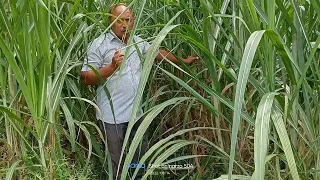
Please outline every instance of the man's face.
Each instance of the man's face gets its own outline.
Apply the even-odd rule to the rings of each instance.
[[[134,17],[130,9],[127,9],[127,7],[122,5],[120,5],[115,8],[112,13],[112,14],[116,17],[110,17],[111,23],[117,18],[114,18],[120,16],[114,24],[113,23],[112,29],[116,36],[120,38],[121,39],[126,39],[128,38],[130,33],[129,30],[131,30],[133,28],[134,24]],[[123,14],[121,15],[120,15],[121,13]],[[125,12],[123,13],[121,12]]]

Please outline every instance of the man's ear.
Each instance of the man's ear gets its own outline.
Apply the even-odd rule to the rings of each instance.
[[[112,13],[111,15],[109,15],[108,19],[110,24],[114,21],[112,20],[113,16]]]

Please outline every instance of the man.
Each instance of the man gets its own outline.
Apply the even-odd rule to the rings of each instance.
[[[88,55],[87,60],[84,64],[81,73],[81,78],[86,85],[99,85],[97,92],[97,105],[101,111],[102,117],[97,112],[97,119],[102,120],[100,127],[107,137],[107,142],[112,161],[112,165],[114,180],[117,176],[117,170],[121,153],[124,138],[128,123],[131,117],[134,99],[137,93],[141,71],[141,61],[135,46],[127,46],[130,34],[129,31],[133,28],[134,22],[134,16],[131,9],[125,4],[121,3],[111,7],[110,12],[113,16],[109,16],[110,23],[114,23],[110,32],[97,38],[93,41],[88,49]],[[88,65],[90,65],[96,69],[103,79],[108,79],[105,85],[110,93],[114,111],[114,117],[113,115],[109,100],[98,78]],[[175,63],[179,63],[178,59],[166,50],[159,50],[156,60],[162,60],[164,56],[171,61]],[[147,51],[150,45],[137,36],[134,36],[134,42],[141,42],[136,45],[143,56]],[[147,149],[147,138],[143,137],[141,152],[136,152],[133,160],[136,164]],[[122,72],[118,70],[124,58],[124,53],[129,47],[129,55]],[[182,60],[188,64],[200,58],[191,56]],[[136,124],[132,130],[130,137],[131,140],[135,134],[139,124]],[[137,114],[138,118],[142,113],[142,108],[140,108]],[[118,16],[119,18],[115,21]],[[140,158],[138,156],[140,153]]]

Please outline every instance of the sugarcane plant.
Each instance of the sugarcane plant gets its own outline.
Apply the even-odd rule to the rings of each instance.
[[[165,171],[169,176],[155,175],[156,169],[148,168],[142,178],[171,179],[183,178],[252,179],[318,179],[320,166],[319,141],[319,94],[320,0],[286,0],[161,0],[141,1],[126,1],[136,14],[136,23],[131,35],[138,34],[150,42],[151,46],[146,55],[142,57],[143,68],[138,91],[122,152],[123,163],[129,165],[144,133],[151,135],[148,152],[140,158],[140,164],[166,165],[183,163],[193,165],[188,171]],[[70,1],[40,0],[34,1],[2,0],[0,7],[0,151],[0,171],[8,180],[15,176],[20,178],[63,179],[60,175],[59,162],[76,154],[84,169],[90,169],[90,164],[97,160],[102,166],[101,170],[106,172],[105,178],[112,177],[111,163],[103,136],[98,127],[94,115],[95,110],[99,111],[94,99],[94,87],[84,86],[80,79],[80,70],[86,56],[88,45],[92,40],[110,29],[108,9],[110,5],[119,1],[86,1],[76,0]],[[153,63],[159,48],[166,48],[178,56],[199,55],[202,61],[191,65],[168,63],[165,57],[161,63]],[[144,120],[132,142],[127,141],[135,120],[135,114],[140,104],[144,106]],[[121,179],[134,179],[138,172],[138,168],[131,172],[128,166],[124,165],[120,175]],[[127,46],[133,46],[136,42],[131,38]]]

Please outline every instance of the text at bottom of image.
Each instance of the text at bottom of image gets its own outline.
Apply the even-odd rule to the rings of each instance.
[[[140,164],[130,163],[132,164],[127,164],[126,166],[131,169],[145,169],[145,170],[149,169],[153,169],[154,171],[151,172],[151,175],[167,175],[171,174],[170,171],[183,170],[191,170],[195,168],[193,164],[183,164],[179,165],[175,164],[174,165],[166,164],[159,164],[161,165],[155,164]]]

